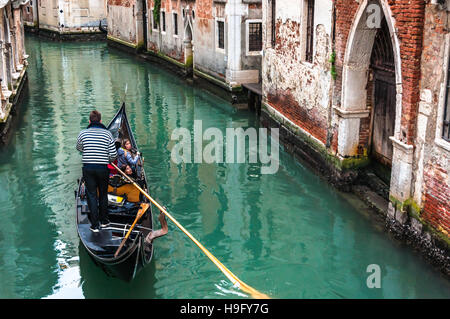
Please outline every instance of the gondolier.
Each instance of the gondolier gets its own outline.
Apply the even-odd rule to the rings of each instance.
[[[168,230],[164,215],[160,214],[159,219],[163,229],[153,230],[152,208],[148,199],[140,193],[139,189],[132,184],[136,183],[145,190],[149,189],[141,157],[133,182],[129,182],[119,175],[113,175],[109,177],[108,186],[108,205],[107,216],[110,221],[109,226],[96,233],[90,230],[91,226],[88,199],[85,189],[87,188],[84,178],[78,180],[78,186],[75,191],[76,205],[76,219],[78,235],[83,246],[94,261],[109,275],[128,281],[132,280],[140,270],[151,262],[153,254],[153,240],[166,234]],[[115,142],[120,144],[127,139],[134,150],[139,151],[129,124],[125,109],[125,102],[110,122],[107,128]],[[86,135],[95,128],[98,134],[104,133],[104,129],[94,127],[101,125],[91,123],[89,128],[79,135]],[[111,145],[103,163],[114,158],[114,150]],[[88,154],[83,151],[83,162],[88,159]],[[111,138],[111,142],[108,135],[107,141],[114,145]],[[86,136],[80,138],[88,140]]]
[[[91,223],[90,231],[99,232],[100,226],[104,227],[108,226],[109,222],[107,215],[108,205],[108,189],[109,171],[107,165],[116,159],[118,155],[113,137],[111,133],[101,122],[101,113],[95,110],[90,113],[89,120],[89,125],[86,129],[81,131],[77,139],[76,149],[82,153],[83,171],[83,178],[85,182],[87,199],[89,210],[89,219]]]

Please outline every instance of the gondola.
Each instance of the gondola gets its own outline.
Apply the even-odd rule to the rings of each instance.
[[[99,24],[99,30],[104,33],[107,34],[108,30],[107,32],[107,26],[103,26],[102,23],[102,21],[100,21]]]
[[[76,202],[76,218],[78,233],[81,243],[95,263],[103,269],[109,275],[130,282],[136,275],[141,270],[151,261],[153,254],[153,246],[152,241],[148,239],[153,227],[151,205],[145,205],[149,201],[136,188],[118,173],[110,175],[108,190],[108,217],[110,221],[109,227],[103,228],[97,233],[93,233],[90,229],[90,222],[88,218],[89,210],[86,197],[83,178],[79,178],[78,187],[75,192]],[[125,138],[129,139],[134,150],[137,151],[137,146],[128,121],[125,109],[125,102],[121,107],[107,127],[118,145]],[[136,168],[134,181],[147,192],[147,181],[141,159]],[[115,256],[119,246],[130,228],[142,204],[148,208],[134,227],[119,254]]]

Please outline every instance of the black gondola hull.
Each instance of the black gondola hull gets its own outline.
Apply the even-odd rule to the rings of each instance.
[[[82,245],[97,266],[103,269],[106,274],[127,281],[131,281],[136,275],[142,269],[151,261],[153,254],[153,245],[145,241],[146,236],[150,233],[153,227],[152,214],[151,206],[138,222],[135,227],[120,254],[116,257],[114,255],[123,238],[128,231],[136,215],[129,215],[121,216],[111,215],[111,209],[109,217],[112,222],[110,226],[95,233],[90,230],[90,223],[88,217],[88,210],[86,198],[82,198],[82,188],[83,180],[80,179],[76,193],[76,216],[78,235]],[[127,119],[125,111],[124,103],[108,126],[114,138],[125,137],[131,141],[133,148],[138,149]],[[147,189],[147,183],[143,166],[140,172],[142,177],[140,183],[143,188]],[[146,198],[141,196],[141,203],[148,202]]]
[[[83,247],[94,262],[98,266],[109,276],[117,278],[128,282],[134,279],[137,273],[138,273],[151,261],[151,257],[146,259],[146,254],[142,251],[142,247],[146,245],[142,243],[134,247],[136,248],[125,255],[121,255],[118,259],[105,260],[104,258],[99,258],[99,256],[94,253],[81,241]],[[153,248],[151,244],[148,249],[152,250]]]

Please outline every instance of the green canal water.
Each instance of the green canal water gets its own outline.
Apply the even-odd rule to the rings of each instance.
[[[29,84],[10,143],[0,151],[0,298],[249,298],[233,286],[187,237],[169,221],[169,234],[155,241],[154,261],[129,284],[106,276],[90,259],[81,246],[76,232],[74,193],[77,179],[81,173],[81,157],[75,148],[77,133],[87,126],[88,113],[95,108],[100,110],[106,123],[112,118],[121,103],[125,85],[128,85],[127,101],[129,118],[145,160],[145,166],[152,196],[165,205],[178,221],[182,224],[240,279],[257,289],[275,298],[450,298],[450,284],[412,251],[394,242],[366,216],[366,212],[356,202],[348,200],[281,149],[279,170],[275,175],[260,174],[261,164],[175,164],[171,159],[171,151],[176,142],[171,140],[173,129],[183,127],[193,131],[194,120],[202,120],[203,128],[214,127],[220,129],[258,127],[258,121],[254,113],[237,111],[228,103],[199,88],[192,87],[163,69],[109,48],[103,43],[54,43],[30,37],[26,41],[29,58]],[[382,287],[369,289],[367,285],[367,267],[372,264],[380,265]]]

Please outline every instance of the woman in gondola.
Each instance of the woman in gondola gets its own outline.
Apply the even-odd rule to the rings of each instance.
[[[132,147],[131,143],[128,139],[124,139],[122,145],[122,147],[118,149],[118,165],[116,165],[128,175],[132,175],[135,176],[136,174],[136,165],[138,161],[140,156],[140,154],[138,151],[134,157],[132,154]]]

